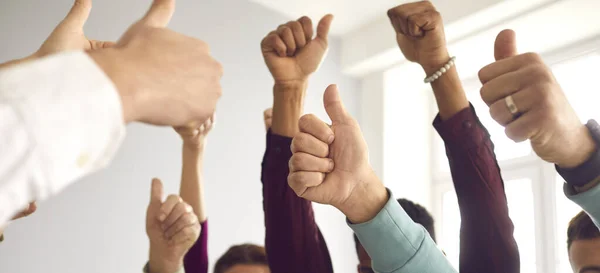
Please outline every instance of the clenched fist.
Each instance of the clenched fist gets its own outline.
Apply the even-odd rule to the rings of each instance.
[[[419,2],[404,4],[388,10],[388,16],[396,33],[397,42],[402,52],[408,61],[419,63],[425,70],[428,75],[434,72],[449,61],[449,56],[446,46],[446,42],[442,17],[430,1],[423,1]]]
[[[328,125],[313,115],[304,115],[299,122],[300,132],[293,139],[291,147],[293,155],[289,163],[290,173],[288,179],[289,186],[293,189],[298,196],[314,202],[333,205],[347,215],[351,221],[357,223],[367,221],[375,216],[387,200],[387,192],[372,170],[369,161],[367,145],[356,120],[348,114],[341,100],[336,86],[332,85],[327,88],[324,95],[324,105],[327,112],[332,121],[332,126]]]
[[[215,116],[214,114],[202,124],[198,126],[191,125],[180,127],[174,127],[175,130],[181,137],[185,146],[192,148],[203,148],[207,136],[209,132],[213,129],[215,122]]]
[[[192,207],[184,202],[179,196],[171,195],[163,202],[163,187],[161,181],[153,178],[150,203],[147,210],[146,221],[146,229],[150,242],[150,257],[149,266],[152,272],[175,272],[183,266],[183,260],[184,256],[197,240],[200,233],[200,227],[197,216],[194,213]]]
[[[261,42],[261,50],[265,61],[274,79],[276,84],[285,84],[305,81],[309,75],[315,72],[323,60],[328,48],[328,35],[331,23],[333,19],[333,15],[327,15],[318,23],[316,36],[313,40],[313,25],[311,19],[307,17],[303,17],[296,21],[292,21],[280,26],[275,30],[269,33]]]
[[[505,128],[506,135],[511,139],[518,142],[530,140],[533,149],[537,155],[546,161],[556,164],[563,168],[570,168],[578,166],[587,160],[594,151],[594,142],[586,127],[582,124],[553,75],[551,69],[545,64],[539,55],[532,53],[517,55],[515,32],[511,30],[505,30],[498,35],[495,45],[495,56],[497,61],[480,70],[479,77],[483,86],[481,90],[481,97],[489,107],[492,118]]]

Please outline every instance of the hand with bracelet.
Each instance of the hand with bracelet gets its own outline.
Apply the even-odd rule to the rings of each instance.
[[[399,47],[409,61],[417,62],[426,73],[425,83],[430,83],[439,111],[433,122],[434,127],[444,142],[446,152],[462,220],[460,224],[460,249],[446,249],[459,252],[459,272],[516,273],[520,272],[519,251],[513,235],[514,227],[509,215],[504,183],[499,169],[490,135],[479,119],[475,111],[470,105],[457,70],[454,65],[454,59],[448,53],[442,16],[429,0],[396,6],[388,11],[388,16],[395,31]],[[480,249],[488,249],[484,253]]]

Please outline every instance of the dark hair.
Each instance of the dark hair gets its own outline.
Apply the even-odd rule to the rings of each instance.
[[[244,244],[240,245],[237,245],[230,248],[223,254],[215,264],[214,273],[224,273],[229,269],[237,265],[264,265],[268,266],[266,252],[264,247],[252,244]]]
[[[567,245],[569,250],[574,241],[579,240],[583,240],[592,239],[600,237],[600,232],[591,219],[588,214],[581,210],[570,222],[567,231]]]
[[[434,220],[431,214],[422,206],[404,198],[399,198],[401,199],[397,199],[398,202],[408,215],[414,222],[419,224],[423,226],[427,231],[435,243],[436,240],[434,226]],[[354,240],[357,253],[359,249],[360,243],[356,235],[354,235]]]

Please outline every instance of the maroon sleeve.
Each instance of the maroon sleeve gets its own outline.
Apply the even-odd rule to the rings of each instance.
[[[333,269],[327,246],[315,221],[311,202],[298,197],[287,184],[287,177],[289,173],[288,163],[292,155],[290,148],[292,139],[272,134],[269,130],[267,137],[267,146],[262,165],[261,180],[263,184],[263,205],[266,231],[265,240],[265,245],[271,273],[332,273]]]
[[[201,232],[199,238],[184,257],[184,268],[186,273],[208,273],[208,225],[206,219],[201,225]]]
[[[446,121],[442,121],[438,115],[434,122],[434,126],[444,141],[446,148],[461,215],[459,272],[464,273],[516,273],[520,272],[520,262],[517,244],[513,236],[514,226],[509,216],[504,184],[494,152],[494,147],[489,134],[478,118],[472,106],[458,113]]]

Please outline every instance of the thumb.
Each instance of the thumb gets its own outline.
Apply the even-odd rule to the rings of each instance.
[[[519,53],[517,51],[516,34],[513,30],[507,29],[500,32],[497,37],[495,41],[494,55],[496,60],[497,61],[511,57],[515,56]]]
[[[342,123],[346,121],[350,117],[346,110],[340,97],[337,85],[332,84],[325,91],[323,100],[325,109],[333,124]]]
[[[331,24],[334,18],[333,14],[328,14],[322,18],[319,22],[317,28],[317,38],[324,40],[322,41],[327,41],[328,36]]]
[[[154,205],[159,204],[159,208],[162,202],[163,196],[163,185],[161,181],[157,178],[152,179],[151,191],[150,200],[150,205]]]
[[[141,20],[142,24],[152,27],[162,28],[166,27],[169,23],[175,10],[175,0],[153,0],[151,8]]]
[[[88,18],[92,8],[92,0],[75,0],[75,1],[70,11],[62,22],[61,24],[65,25],[66,24],[73,27],[82,28],[86,22]]]

